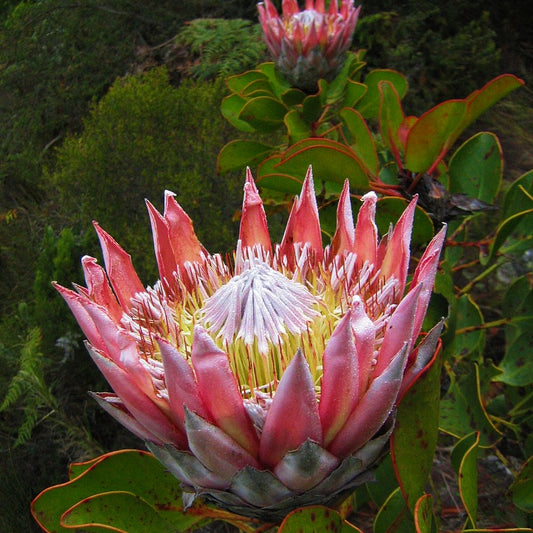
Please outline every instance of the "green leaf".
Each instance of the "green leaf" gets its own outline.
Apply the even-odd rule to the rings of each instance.
[[[180,483],[149,453],[136,450],[123,450],[103,455],[96,460],[76,466],[74,471],[81,472],[79,476],[64,484],[51,487],[40,493],[32,504],[33,516],[45,531],[59,533],[67,530],[60,525],[60,518],[63,513],[85,499],[108,492],[130,492],[134,489],[135,495],[157,511],[162,518],[174,526],[176,530],[184,531],[201,521],[202,517],[182,513]]]
[[[479,308],[469,295],[465,294],[458,299],[456,305],[456,326],[454,352],[455,359],[463,359],[473,355],[479,357],[482,353],[484,348],[486,335],[484,331],[481,327],[484,322],[483,316]]]
[[[439,423],[440,379],[441,374],[442,358],[436,354],[431,362],[417,378],[404,394],[398,405],[396,423],[391,439],[391,454],[399,484],[403,495],[410,509],[414,510],[418,500],[424,494],[426,485],[433,463],[433,459],[437,443]]]
[[[254,166],[264,160],[274,152],[275,148],[259,142],[244,140],[234,140],[224,146],[219,153],[217,160],[217,173],[223,173],[236,170],[240,171],[244,170],[247,166]]]
[[[323,110],[323,106],[322,101],[320,94],[312,94],[314,95],[309,95],[304,99],[302,107],[302,115],[305,121],[311,124],[317,121],[321,115]]]
[[[498,227],[496,231],[496,236],[492,242],[488,254],[484,255],[480,253],[480,260],[483,265],[487,264],[489,261],[493,259],[497,252],[504,244],[507,238],[516,230],[518,226],[524,224],[528,227],[532,227],[533,223],[533,207],[518,213],[516,213],[504,220]]]
[[[344,101],[343,99],[342,107],[346,107],[353,108],[362,97],[366,94],[367,90],[367,86],[359,82],[356,82],[352,80],[348,80],[345,90]]]
[[[527,210],[533,208],[533,171],[532,169],[515,180],[511,185],[507,191],[504,198],[501,209],[503,218],[506,219],[516,214]]]
[[[408,84],[404,75],[395,71],[387,69],[377,69],[370,72],[365,78],[364,83],[367,86],[367,90],[363,97],[357,103],[356,108],[364,118],[378,118],[381,97],[378,87],[380,81],[389,81],[394,87],[400,98],[404,96],[407,91]]]
[[[293,109],[285,115],[284,120],[289,136],[289,144],[291,145],[301,140],[311,137],[312,133],[310,126],[307,122],[303,120],[300,111],[296,109]]]
[[[498,192],[501,185],[503,168],[503,158],[501,146],[496,136],[491,133],[482,132],[475,135],[462,144],[451,158],[448,171],[449,179],[449,191],[453,193],[463,193],[473,198],[477,198],[488,203],[492,203]]]
[[[108,492],[91,496],[79,502],[66,511],[62,518],[62,524],[69,528],[77,527],[92,532],[117,531],[121,533],[143,533],[150,531],[161,533],[172,533],[176,531],[174,526],[168,522],[151,506],[134,494],[127,492]]]
[[[316,187],[320,187],[321,182],[337,184],[332,192],[339,190],[345,179],[349,179],[352,191],[368,191],[368,179],[364,165],[350,148],[343,144],[327,139],[312,138],[300,141],[291,146],[285,153],[271,157],[262,163],[258,169],[257,185],[279,191],[299,194],[308,166],[312,164]]]
[[[279,527],[278,533],[320,533],[324,532],[341,533],[350,533],[357,532],[362,533],[362,531],[343,519],[341,515],[336,511],[323,506],[311,506],[298,509],[288,514]]]
[[[526,386],[533,383],[533,359],[531,355],[533,352],[533,331],[530,329],[523,333],[508,347],[502,360],[497,367],[503,372],[496,376],[493,381],[502,382],[514,386]]]
[[[376,177],[379,171],[379,163],[375,145],[370,131],[366,123],[360,113],[353,109],[349,108],[345,108],[340,111],[340,116],[349,132],[351,136],[349,144],[352,149],[357,155],[368,170],[371,176]]]
[[[272,90],[277,98],[281,98],[281,95],[291,87],[289,82],[281,75],[275,66],[274,62],[266,62],[259,65],[257,69],[265,75],[266,75],[270,82]]]
[[[477,462],[478,448],[480,444],[480,436],[478,432],[474,432],[462,438],[455,446],[451,454],[451,463],[457,475],[460,494],[464,507],[467,512],[469,525],[471,527],[475,527],[477,516],[478,499],[477,488]]]
[[[306,93],[305,93],[299,89],[294,88],[290,88],[281,94],[281,99],[286,106],[290,107],[295,106],[301,104],[306,97]]]
[[[452,135],[467,111],[467,103],[463,100],[450,100],[440,104],[423,114],[410,129],[407,138],[405,153],[405,165],[411,172],[430,172],[444,156],[454,142]]]
[[[415,533],[414,523],[410,512],[401,493],[400,488],[397,488],[389,497],[379,511],[375,520],[373,529],[374,533]]]
[[[234,94],[223,98],[221,105],[221,113],[231,124],[241,131],[250,132],[255,132],[256,130],[252,125],[238,118],[247,101],[247,100],[238,94]]]
[[[533,456],[528,459],[528,460],[523,466],[514,482],[510,488],[510,492],[512,496],[513,502],[519,509],[529,513],[533,512]]]
[[[478,365],[474,364],[472,370],[459,379],[449,370],[448,373],[451,383],[445,398],[441,400],[440,419],[440,426],[441,430],[458,438],[468,435],[475,431],[480,431],[480,447],[490,447],[502,436],[492,422],[486,411],[481,397]]]
[[[238,119],[251,125],[253,128],[262,132],[270,132],[274,131],[283,125],[283,119],[287,111],[286,106],[278,100],[272,97],[260,96],[247,101],[238,115]]]
[[[232,76],[226,79],[226,83],[228,87],[231,91],[235,93],[239,93],[252,83],[259,80],[261,81],[265,81],[268,79],[265,74],[257,70],[252,70],[241,74]]]
[[[438,533],[436,518],[433,511],[433,500],[431,494],[423,494],[416,503],[414,511],[415,527],[417,533]]]
[[[400,98],[396,90],[390,81],[381,81],[378,85],[378,89],[380,93],[379,127],[382,139],[386,146],[390,149],[393,154],[399,158],[400,150],[403,151],[404,147],[398,135],[398,131],[404,120],[404,113],[401,104]]]
[[[253,97],[254,95],[258,96],[261,94],[267,96],[274,97],[271,88],[269,81],[265,78],[266,79],[259,79],[252,82],[242,89],[240,94],[244,97],[249,98]]]
[[[383,235],[388,231],[391,221],[394,225],[408,205],[406,199],[395,197],[386,197],[378,200],[378,206],[376,210],[376,223],[381,235]],[[432,238],[434,234],[433,224],[430,218],[422,208],[416,207],[411,240],[413,246],[427,244]]]
[[[524,81],[511,74],[503,74],[490,81],[482,88],[471,93],[466,99],[468,103],[468,113],[460,128],[456,133],[456,138],[460,135],[465,128],[475,120],[484,112],[491,107],[498,101],[510,92],[524,85]]]

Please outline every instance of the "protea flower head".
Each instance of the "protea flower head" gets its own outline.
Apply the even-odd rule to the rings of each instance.
[[[396,225],[380,241],[374,220],[377,196],[372,192],[365,195],[354,227],[347,182],[339,199],[336,232],[330,245],[323,247],[312,174],[309,168],[300,196],[295,199],[281,244],[271,245],[262,202],[249,169],[246,178],[239,239],[232,260],[209,254],[197,240],[191,221],[170,192],[166,192],[163,216],[147,201],[154,239],[155,251],[161,279],[152,287],[145,288],[135,272],[129,255],[101,227],[95,225],[103,250],[105,270],[90,256],[82,259],[87,285],[74,291],[57,286],[86,334],[88,350],[115,393],[94,393],[97,402],[127,428],[147,442],[150,450],[182,483],[188,504],[197,496],[233,512],[271,522],[282,519],[291,509],[312,504],[330,505],[370,477],[370,468],[381,453],[393,428],[396,399],[423,368],[434,353],[439,333],[431,332],[416,346],[429,300],[445,233],[445,228],[431,241],[407,285],[411,232],[416,200],[410,203]]]
[[[336,0],[332,0],[328,10],[325,9],[324,0],[306,0],[305,9],[300,11],[297,0],[283,0],[281,19],[271,0],[258,3],[259,18],[267,45],[279,70],[292,85],[307,92],[316,92],[318,79],[330,81],[339,73],[345,61],[345,54],[350,45],[361,7],[354,8],[353,0],[341,0],[340,10]]]

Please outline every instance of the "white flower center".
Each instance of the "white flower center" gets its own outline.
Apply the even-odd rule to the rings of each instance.
[[[267,353],[271,344],[278,345],[285,334],[299,334],[306,330],[308,324],[319,314],[315,307],[317,300],[305,286],[298,282],[289,279],[263,262],[255,262],[220,288],[206,301],[202,309],[203,321],[211,332],[215,332],[227,342],[231,343],[237,338],[241,338],[246,345],[251,345],[256,341],[260,353]]]

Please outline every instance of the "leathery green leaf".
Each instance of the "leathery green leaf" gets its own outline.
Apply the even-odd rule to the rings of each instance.
[[[480,447],[491,447],[501,436],[499,430],[495,427],[486,411],[481,398],[479,371],[478,365],[474,364],[470,372],[458,380],[449,367],[448,373],[451,383],[445,398],[441,400],[440,419],[440,429],[460,439],[476,430],[480,432]]]
[[[293,144],[304,139],[311,137],[311,126],[303,119],[299,110],[293,109],[285,115],[284,120],[289,136],[289,144]]]
[[[258,167],[257,185],[276,190],[298,194],[309,165],[312,165],[315,178],[315,183],[318,187],[322,182],[336,184],[333,191],[331,188],[328,192],[334,192],[343,184],[345,179],[349,179],[352,192],[368,190],[368,179],[365,167],[355,153],[347,146],[337,142],[326,139],[306,139],[293,145],[284,153],[268,159]]]
[[[405,165],[410,171],[417,172],[431,171],[445,155],[453,143],[452,135],[462,120],[467,110],[467,103],[463,100],[450,100],[440,104],[423,114],[412,127],[408,133],[405,151]]]
[[[501,209],[503,218],[505,219],[514,215],[517,213],[525,211],[533,207],[533,170],[530,170],[515,180],[511,185],[507,191],[504,198]]]
[[[510,488],[510,492],[514,503],[517,507],[526,512],[533,512],[533,456],[528,459],[528,460],[522,467],[517,477]]]
[[[399,402],[395,427],[391,439],[391,454],[397,477],[402,493],[410,509],[414,510],[416,503],[423,494],[433,463],[433,457],[436,450],[439,422],[440,379],[442,359],[438,354],[438,349],[431,362],[404,394]]]
[[[414,533],[416,532],[412,515],[407,506],[399,487],[391,493],[379,511],[374,522],[373,533]]]
[[[502,360],[497,367],[503,372],[496,376],[493,380],[505,383],[514,386],[525,386],[533,384],[533,359],[531,355],[533,352],[533,332],[529,328],[509,345]]]
[[[290,513],[283,521],[279,527],[278,533],[320,533],[324,532],[333,533],[349,533],[357,532],[362,533],[362,531],[343,519],[341,515],[336,511],[323,506],[311,506],[298,509]]]
[[[388,230],[391,222],[395,224],[407,206],[406,199],[395,197],[386,197],[378,200],[379,206],[376,211],[376,223],[381,235],[384,235]],[[421,245],[426,244],[430,241],[434,234],[433,223],[425,211],[421,208],[417,207],[415,213],[411,241],[413,245]]]
[[[458,482],[461,499],[467,513],[470,527],[475,527],[477,516],[478,501],[477,486],[477,480],[478,476],[477,469],[477,457],[480,440],[480,436],[479,432],[475,432],[463,437],[455,446],[451,454],[451,462],[458,478]]]
[[[340,116],[349,132],[351,136],[349,143],[350,146],[367,168],[370,176],[377,176],[379,171],[379,164],[376,149],[373,138],[367,125],[360,113],[353,109],[349,108],[345,108],[340,111]]]
[[[265,132],[271,132],[283,125],[283,119],[287,111],[286,106],[280,101],[275,98],[266,96],[258,96],[246,102],[240,111],[237,118],[251,125],[254,129]]]
[[[217,172],[222,173],[234,170],[242,171],[247,166],[256,165],[268,157],[275,149],[275,148],[260,142],[244,140],[234,140],[224,146],[219,153],[217,160]]]
[[[156,531],[160,533],[171,533],[175,532],[175,527],[160,516],[154,508],[134,494],[127,492],[110,492],[92,496],[85,499],[76,504],[65,512],[62,517],[61,522],[66,528],[82,528],[87,531],[95,532],[114,531],[124,533],[143,533],[147,531]]]
[[[524,81],[511,74],[503,74],[490,81],[482,88],[471,93],[466,99],[469,105],[467,120],[462,124],[462,128],[458,135],[472,122],[480,116],[485,111],[510,92],[524,85]]]
[[[395,87],[396,91],[401,99],[407,91],[408,84],[404,75],[393,70],[385,69],[377,69],[369,72],[363,83],[367,86],[367,90],[363,97],[357,102],[356,109],[366,118],[378,118],[381,97],[378,87],[379,83],[386,80],[390,82]]]
[[[473,136],[460,146],[451,158],[448,171],[449,179],[449,191],[453,193],[463,193],[473,198],[477,198],[488,203],[492,203],[498,192],[502,181],[503,163],[503,158],[501,146],[497,137],[491,133],[482,132]]]
[[[231,124],[241,131],[250,132],[256,132],[255,128],[247,122],[238,118],[247,100],[238,94],[233,94],[223,98],[221,105],[221,113]]]
[[[455,335],[454,356],[457,359],[463,359],[467,357],[476,357],[482,354],[485,344],[486,337],[485,332],[481,327],[484,322],[483,316],[479,308],[469,295],[465,294],[458,299],[456,305],[456,320],[457,322]]]
[[[226,83],[229,89],[234,93],[238,93],[244,90],[251,83],[258,81],[262,81],[264,82],[268,80],[267,76],[263,73],[257,70],[252,70],[236,75],[232,76],[226,79]]]
[[[400,152],[405,148],[402,144],[398,135],[398,131],[404,120],[404,115],[399,96],[393,84],[386,80],[379,82],[378,87],[381,96],[379,116],[379,125],[382,139],[385,144],[391,151],[394,155],[399,156]]]
[[[433,500],[431,494],[423,494],[416,503],[414,511],[415,527],[417,533],[438,533],[436,518],[433,511]]]
[[[158,511],[162,518],[172,524],[176,529],[185,530],[202,519],[191,515],[184,515],[181,505],[181,490],[179,482],[149,453],[137,450],[123,450],[103,455],[96,460],[74,468],[80,474],[67,483],[51,487],[40,493],[32,504],[32,514],[44,530],[53,533],[68,531],[60,525],[60,518],[63,513],[85,499],[107,492],[130,492],[134,487],[136,496]]]

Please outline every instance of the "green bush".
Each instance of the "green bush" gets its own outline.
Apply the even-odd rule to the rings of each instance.
[[[163,191],[169,189],[176,193],[177,199],[193,220],[199,238],[210,251],[227,251],[235,244],[235,228],[231,226],[231,220],[242,199],[243,172],[222,179],[216,175],[216,158],[220,147],[229,139],[230,129],[220,115],[219,107],[223,92],[222,83],[184,83],[176,89],[169,84],[166,68],[158,68],[143,74],[119,79],[92,111],[84,123],[84,131],[79,135],[69,137],[58,152],[57,169],[49,177],[57,187],[59,204],[64,213],[66,226],[88,228],[94,219],[118,240],[125,249],[134,256],[137,268],[146,282],[153,282],[155,274],[150,228],[144,199],[148,198],[157,208],[162,209]]]

